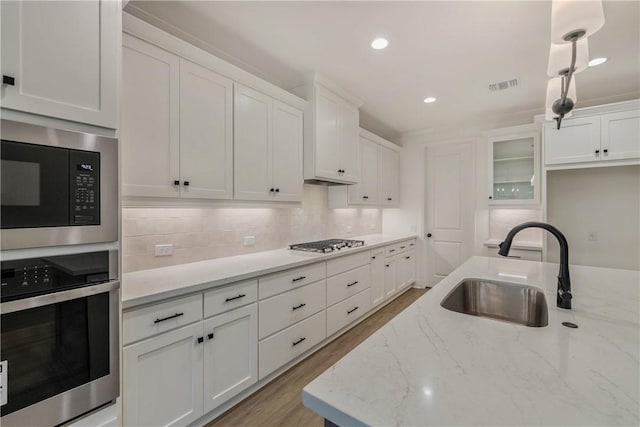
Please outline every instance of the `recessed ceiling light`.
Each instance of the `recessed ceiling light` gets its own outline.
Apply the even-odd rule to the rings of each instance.
[[[432,103],[436,101],[437,99],[434,97],[428,97],[424,99],[424,103]]]
[[[603,64],[604,63],[608,60],[607,59],[606,57],[602,57],[598,58],[595,58],[589,61],[588,66],[591,67]]]
[[[377,38],[371,42],[371,47],[376,50],[380,50],[385,48],[387,47],[389,43],[387,39],[383,38]]]

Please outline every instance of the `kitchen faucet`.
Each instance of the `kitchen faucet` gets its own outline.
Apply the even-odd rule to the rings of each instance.
[[[520,224],[511,229],[503,242],[499,244],[499,255],[507,257],[510,250],[513,239],[517,233],[524,229],[533,227],[547,230],[557,238],[560,246],[560,266],[557,286],[557,307],[567,309],[571,309],[571,302],[572,296],[571,292],[568,257],[568,244],[564,235],[555,227],[546,223],[532,221]]]

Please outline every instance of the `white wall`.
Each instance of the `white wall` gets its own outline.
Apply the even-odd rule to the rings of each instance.
[[[586,265],[640,270],[640,166],[626,166],[622,167],[608,167],[555,171],[548,171],[547,176],[547,221],[560,229],[567,238],[569,245],[569,260],[571,264]],[[551,262],[559,262],[559,246],[553,237],[547,237],[548,248],[547,259]],[[589,240],[589,233],[597,233],[596,240]]]
[[[282,248],[289,244],[335,237],[344,238],[381,232],[381,209],[328,209],[327,186],[304,185],[302,204],[297,207],[272,208],[267,204],[262,208],[223,208],[201,207],[175,208],[145,207],[124,207],[122,211],[122,272],[128,272],[260,251]],[[173,244],[173,256],[154,257],[156,244]],[[256,241],[254,246],[243,247],[243,236],[255,236]]]

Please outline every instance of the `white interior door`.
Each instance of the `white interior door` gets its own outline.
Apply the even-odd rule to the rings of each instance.
[[[459,266],[471,256],[473,245],[474,171],[472,157],[473,148],[470,142],[459,144],[426,148],[425,219],[425,232],[427,251],[426,280],[428,286],[433,286]]]

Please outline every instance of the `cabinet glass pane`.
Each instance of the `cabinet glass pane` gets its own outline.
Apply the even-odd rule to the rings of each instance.
[[[530,200],[534,199],[534,138],[524,138],[520,139],[494,142],[493,149],[493,200]]]

